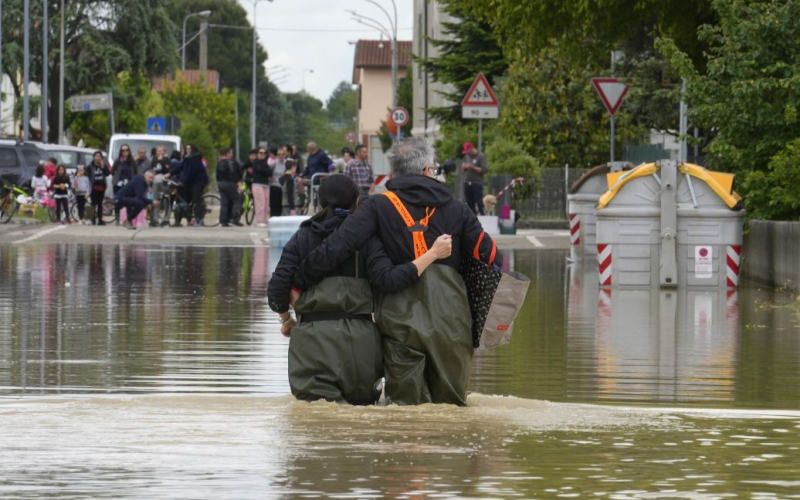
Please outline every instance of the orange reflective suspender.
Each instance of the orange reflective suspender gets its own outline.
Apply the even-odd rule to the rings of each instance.
[[[435,206],[431,211],[430,207],[426,207],[426,216],[417,223],[414,220],[403,203],[395,193],[388,191],[383,193],[391,202],[403,220],[406,225],[412,233],[414,246],[415,258],[418,258],[428,251],[428,246],[424,237],[425,228],[428,226],[430,218],[436,211]]]

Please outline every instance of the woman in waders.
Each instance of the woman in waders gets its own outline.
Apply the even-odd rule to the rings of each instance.
[[[294,305],[298,318],[296,327],[289,311],[292,276],[303,258],[332,234],[356,207],[360,189],[349,176],[333,175],[322,181],[319,194],[323,210],[305,222],[284,248],[280,261],[270,280],[268,294],[270,308],[281,315],[282,331],[287,336],[291,331],[289,351],[289,378],[292,394],[298,399],[310,401],[322,399],[359,405],[375,404],[381,394],[377,384],[383,373],[383,362],[380,332],[372,320],[373,306],[372,285],[384,292],[394,293],[417,283],[421,274],[436,260],[449,257],[451,249],[450,235],[441,235],[428,252],[412,262],[394,266],[377,238],[373,238],[322,281],[304,292]]]

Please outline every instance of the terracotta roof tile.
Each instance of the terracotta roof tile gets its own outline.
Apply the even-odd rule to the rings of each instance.
[[[359,40],[356,45],[355,68],[391,68],[391,42],[378,40]],[[411,64],[412,41],[398,41],[398,68],[406,68]]]
[[[176,75],[180,74],[186,83],[198,84],[203,80],[203,76],[200,70],[186,70],[184,71],[177,71]],[[165,77],[157,77],[152,80],[152,87],[155,92],[163,92],[164,89],[170,87],[176,76],[167,76]],[[208,70],[205,79],[207,85],[219,92],[220,88],[220,83],[219,72],[215,70]]]

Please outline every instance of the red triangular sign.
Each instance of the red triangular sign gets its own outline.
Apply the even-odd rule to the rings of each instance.
[[[462,105],[467,106],[498,106],[499,102],[494,93],[485,76],[481,73],[476,78],[469,89],[466,95],[462,101]]]
[[[614,116],[617,111],[620,107],[628,91],[628,87],[615,78],[592,78],[592,84],[598,93],[603,103],[610,114]]]

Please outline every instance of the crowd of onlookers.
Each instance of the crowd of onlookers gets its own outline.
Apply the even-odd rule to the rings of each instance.
[[[158,207],[165,194],[178,189],[187,213],[174,213],[175,218],[171,225],[176,226],[185,218],[190,226],[203,226],[206,210],[201,199],[211,182],[206,159],[195,145],[187,144],[182,152],[174,151],[168,154],[164,146],[158,146],[149,152],[142,146],[134,153],[128,144],[121,144],[118,157],[109,163],[101,151],[95,151],[90,165],[79,165],[73,175],[68,174],[67,167],[53,158],[40,163],[31,183],[34,199],[41,200],[47,198],[55,211],[57,223],[71,224],[70,206],[76,205],[78,224],[106,225],[103,219],[105,198],[114,198],[114,222],[130,228],[145,209],[150,215],[150,226],[168,225],[169,221],[158,219]],[[243,164],[236,160],[232,148],[221,149],[214,176],[221,200],[220,221],[221,226],[241,226],[245,197],[249,193],[255,210],[255,225],[266,228],[269,217],[307,213],[313,189],[324,175],[342,173],[351,177],[365,196],[373,192],[375,179],[366,146],[357,145],[354,151],[343,147],[340,157],[330,156],[313,142],[308,142],[305,159],[295,144],[280,147],[252,149]]]

